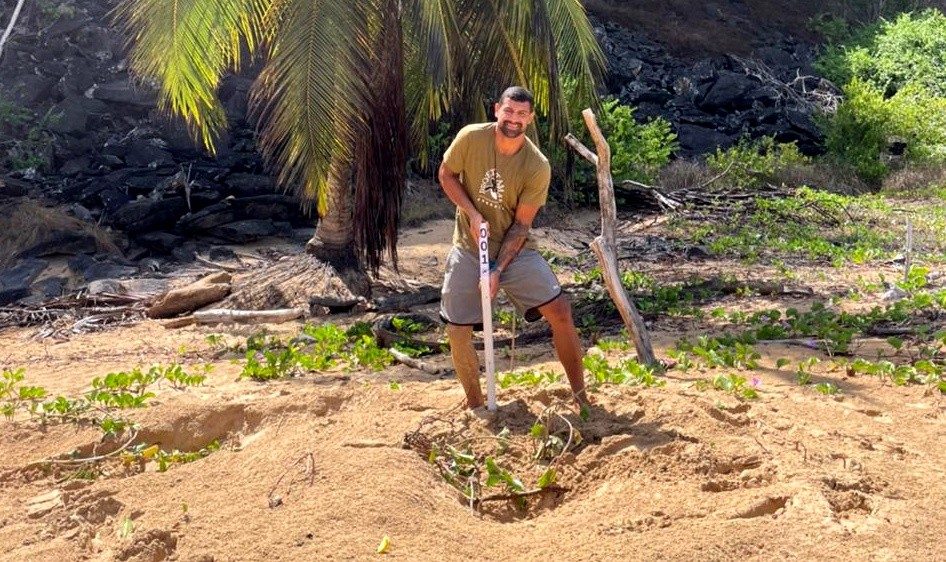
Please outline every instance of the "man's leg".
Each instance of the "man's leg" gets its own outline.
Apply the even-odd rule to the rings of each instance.
[[[538,309],[549,323],[553,333],[553,343],[558,357],[565,370],[574,396],[579,405],[584,406],[589,403],[585,392],[583,357],[580,339],[573,321],[570,302],[563,293],[556,298]]]
[[[441,298],[441,316],[447,324],[447,332],[453,361],[457,377],[465,392],[468,406],[472,409],[482,406],[484,401],[480,383],[479,359],[473,345],[473,324],[480,322],[482,317],[478,258],[470,253],[455,247],[448,254]]]
[[[457,377],[465,392],[468,406],[471,409],[477,408],[483,405],[484,401],[480,383],[480,369],[479,360],[472,341],[472,326],[447,324],[447,333],[453,361]]]

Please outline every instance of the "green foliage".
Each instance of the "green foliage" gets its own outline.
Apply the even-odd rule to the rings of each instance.
[[[362,321],[358,321],[352,325],[345,331],[345,335],[349,338],[357,338],[365,335],[372,336],[373,334],[372,324],[370,322]]]
[[[178,450],[166,451],[162,449],[156,444],[139,443],[123,452],[120,458],[125,465],[131,465],[135,463],[144,464],[150,461],[157,463],[157,472],[166,472],[171,465],[189,463],[206,457],[220,449],[220,443],[216,440],[196,451],[184,452]],[[186,507],[181,508],[186,512]]]
[[[600,267],[595,267],[586,271],[579,270],[574,273],[574,283],[581,285],[585,285],[597,281],[603,282],[603,274]]]
[[[933,96],[946,98],[946,15],[937,10],[928,10],[918,14],[903,13],[892,21],[883,21],[876,29],[870,45],[848,50],[847,57],[852,76],[875,86],[888,97],[893,95],[909,84],[921,86]]]
[[[877,87],[855,77],[844,89],[845,99],[834,115],[822,121],[826,136],[826,147],[830,155],[842,163],[851,166],[860,177],[869,182],[877,182],[888,174],[890,166],[882,157],[888,146],[894,140],[905,142],[905,161],[912,162],[940,163],[946,161],[946,98],[932,96],[921,86],[912,83],[904,86],[889,98]]]
[[[543,369],[535,370],[531,369],[526,371],[511,372],[500,374],[497,378],[500,388],[505,389],[515,385],[531,387],[536,387],[542,385],[556,383],[562,381],[562,375],[548,369]]]
[[[158,472],[165,472],[171,464],[181,464],[193,462],[207,456],[220,449],[219,441],[215,440],[197,451],[189,452],[183,452],[176,450],[168,452],[161,450],[155,455],[155,460],[158,464]]]
[[[24,106],[16,102],[0,92],[0,131],[7,132],[30,123],[34,120],[33,114]]]
[[[897,282],[896,285],[900,288],[908,292],[913,293],[921,290],[927,286],[927,277],[930,272],[928,267],[912,265],[907,272],[906,278]]]
[[[39,404],[47,394],[46,390],[40,387],[21,385],[25,377],[25,370],[21,368],[16,370],[4,369],[0,375],[0,415],[12,420],[18,408],[23,408],[32,414],[36,411]]]
[[[30,168],[43,168],[49,164],[53,136],[44,129],[59,116],[48,113],[38,118],[27,108],[13,100],[0,89],[0,163],[14,170],[22,170]]]
[[[856,27],[836,18],[825,20],[824,32],[827,42],[813,65],[816,70],[835,84],[841,86],[848,84],[854,76],[852,64],[848,57],[856,57],[867,51],[873,43],[880,28],[879,22]]]
[[[710,169],[719,172],[727,171],[726,178],[726,185],[741,188],[758,186],[773,182],[777,173],[790,167],[810,164],[810,159],[802,154],[794,143],[776,143],[773,137],[762,137],[755,140],[744,137],[734,145],[724,150],[718,147],[715,153],[707,157],[707,164]]]
[[[692,343],[688,340],[681,340],[676,347],[677,351],[685,353],[692,357],[697,358],[702,365],[709,368],[732,368],[750,370],[757,369],[760,356],[749,343],[738,341],[730,337],[715,338],[704,336],[699,336],[696,343]],[[685,356],[677,354],[678,361]]]
[[[854,80],[844,87],[845,99],[835,114],[822,122],[825,133],[825,143],[829,154],[839,161],[852,167],[858,176],[869,182],[877,182],[887,174],[888,166],[880,160],[880,154],[887,144],[891,109],[881,93],[860,80]]]
[[[323,371],[336,367],[341,361],[348,369],[363,368],[381,370],[392,362],[393,358],[387,350],[379,347],[367,323],[357,323],[347,331],[331,324],[323,324],[316,326],[309,324],[303,327],[302,334],[287,343],[261,333],[253,336],[248,340],[244,366],[240,376],[262,382],[294,376],[310,371]],[[425,325],[405,319],[399,326],[406,332],[413,333]],[[402,351],[411,355],[417,355],[430,351],[399,346]]]
[[[191,374],[185,372],[180,364],[174,363],[166,367],[151,367],[159,373],[161,378],[169,382],[172,387],[179,390],[192,386],[199,386],[203,384],[206,379],[207,374],[213,369],[213,365],[207,364],[201,368],[202,372]]]
[[[755,378],[748,382],[745,377],[732,373],[724,375],[722,374],[715,376],[709,383],[700,380],[696,386],[699,390],[704,390],[708,387],[731,394],[741,399],[754,399],[758,398],[758,393],[757,388],[760,384],[759,379]]]
[[[144,373],[139,367],[129,372],[108,373],[104,378],[94,378],[92,382],[92,391],[86,394],[86,398],[90,404],[109,409],[117,409],[140,408],[145,407],[147,400],[153,397],[154,393],[147,390],[149,386],[161,379],[161,375],[156,368]]]
[[[831,382],[819,382],[812,387],[821,394],[829,396],[837,395],[841,392],[839,387],[835,384]]]
[[[146,371],[139,368],[128,371],[114,372],[92,379],[90,391],[80,398],[73,399],[62,396],[50,397],[44,388],[22,384],[25,377],[23,369],[4,370],[0,376],[0,413],[9,419],[13,418],[18,410],[24,410],[32,420],[41,424],[60,423],[92,424],[102,430],[105,436],[114,436],[132,425],[129,420],[118,415],[123,410],[147,407],[149,400],[155,395],[149,389],[158,382],[167,381],[176,389],[202,384],[204,374],[189,375],[178,363],[167,366],[154,365]],[[204,373],[210,367],[204,366]]]
[[[614,181],[618,182],[627,179],[648,183],[653,183],[659,170],[669,162],[670,155],[677,149],[677,138],[669,122],[661,118],[654,119],[644,123],[638,123],[634,117],[635,108],[622,104],[615,97],[603,100],[600,112],[596,115],[599,126],[606,138],[611,149],[611,167]],[[596,185],[596,172],[589,162],[583,161],[579,164],[579,184]],[[594,147],[582,117],[578,115],[572,119],[571,126],[574,131],[581,131],[578,135],[588,147]]]
[[[279,349],[247,350],[246,355],[246,361],[240,376],[262,382],[286,377],[297,372],[297,369],[305,365],[310,365],[315,369],[323,369],[332,366],[327,362],[318,362],[321,357],[310,356],[306,357],[299,353],[295,347],[290,346]]]
[[[525,491],[525,487],[520,479],[516,477],[507,470],[500,467],[492,456],[485,458],[485,463],[487,470],[486,487],[501,486],[505,492],[520,493]]]
[[[631,358],[622,359],[616,366],[611,366],[605,358],[599,355],[588,354],[583,359],[583,365],[591,374],[594,386],[606,384],[641,385],[647,387],[660,387],[665,385],[665,381],[657,378],[657,368],[643,365]]]
[[[701,316],[701,312],[694,307],[694,303],[700,298],[708,296],[705,291],[694,292],[688,283],[678,284],[662,284],[642,273],[628,270],[621,274],[622,286],[632,295],[639,312],[650,315],[665,314],[671,316]]]
[[[43,16],[50,20],[54,21],[63,18],[74,18],[77,12],[77,8],[73,0],[39,0],[37,3]]]
[[[804,386],[809,384],[812,376],[811,369],[814,365],[818,364],[821,361],[816,357],[810,357],[798,363],[795,374],[796,378],[800,385]]]
[[[430,324],[423,322],[418,322],[408,317],[392,317],[391,324],[396,333],[407,336],[413,335],[429,331],[431,328]]]
[[[548,425],[539,420],[530,428],[530,437],[534,440],[536,449],[534,456],[534,460],[548,462],[553,460],[562,454],[569,445],[568,435],[561,435],[551,432]]]
[[[450,121],[443,119],[430,125],[425,141],[419,147],[415,159],[416,166],[421,173],[428,177],[436,176],[437,170],[447,149],[452,141],[455,131]]]
[[[417,346],[395,341],[392,346],[395,349],[411,357],[417,357],[431,353],[432,351],[429,346]]]
[[[495,310],[493,318],[496,326],[506,329],[511,330],[516,327],[520,327],[525,323],[524,319],[515,308],[511,310],[504,308],[500,308]]]
[[[923,354],[927,357],[916,359],[909,363],[903,364],[897,364],[888,360],[871,361],[863,358],[857,358],[848,365],[848,374],[864,374],[877,377],[885,381],[889,381],[897,386],[912,384],[926,385],[928,393],[936,390],[942,393],[946,393],[946,358],[942,354],[943,348],[946,344],[946,337],[940,335],[934,349],[928,349]]]
[[[821,13],[812,18],[809,22],[809,28],[821,35],[827,45],[832,45],[844,42],[850,40],[853,32],[851,23],[835,14]],[[827,76],[823,70],[819,68],[822,74]]]
[[[862,263],[870,259],[893,255],[902,248],[902,224],[896,224],[891,215],[892,203],[882,197],[872,196],[851,197],[807,188],[799,188],[789,197],[757,200],[752,213],[735,213],[729,221],[709,226],[703,223],[689,222],[676,223],[675,228],[688,230],[683,237],[693,243],[707,245],[714,254],[739,257],[751,263],[776,255],[797,257],[811,260],[824,259],[837,266],[847,262]],[[922,213],[936,212],[930,208]],[[943,219],[934,219],[938,223]]]
[[[379,348],[375,339],[369,336],[362,336],[355,341],[351,348],[349,360],[352,367],[365,367],[377,371],[383,370],[384,368],[392,363],[392,358],[389,352],[385,349]]]
[[[599,339],[595,344],[599,349],[605,352],[614,351],[629,351],[632,347],[625,327],[622,331],[621,337],[617,338],[610,338],[608,337]]]
[[[836,44],[828,48],[819,61],[820,70],[843,87],[845,99],[835,114],[822,119],[828,153],[838,161],[853,168],[860,177],[869,182],[877,182],[888,174],[889,166],[881,157],[888,145],[895,140],[906,143],[905,162],[940,163],[946,160],[946,16],[936,10],[928,10],[919,14],[902,14],[893,21],[884,21],[864,28],[841,44]]]

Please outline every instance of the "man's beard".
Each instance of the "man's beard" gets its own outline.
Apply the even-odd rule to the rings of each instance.
[[[500,123],[499,128],[500,132],[507,138],[516,138],[525,134],[525,127],[517,128],[506,123]]]

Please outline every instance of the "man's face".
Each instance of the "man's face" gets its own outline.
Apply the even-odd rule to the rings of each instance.
[[[530,102],[519,102],[506,98],[502,102],[495,105],[495,111],[499,131],[505,136],[509,138],[516,138],[524,134],[528,125],[532,122],[534,115]]]

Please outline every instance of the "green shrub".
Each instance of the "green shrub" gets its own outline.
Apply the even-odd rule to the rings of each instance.
[[[622,104],[615,97],[603,100],[601,110],[597,116],[598,123],[611,149],[611,168],[614,181],[618,182],[627,179],[648,183],[653,183],[661,167],[668,163],[671,155],[677,148],[677,138],[669,122],[661,118],[653,119],[645,123],[638,123],[634,117],[635,108]],[[583,161],[579,169],[583,176],[579,178],[581,182],[596,185],[596,172],[589,162]],[[582,132],[581,136],[585,141],[587,146],[594,147],[581,116],[572,125],[573,129]]]
[[[889,98],[909,84],[919,84],[933,96],[946,97],[946,16],[936,10],[928,10],[918,15],[902,14],[891,22],[881,22],[869,47],[863,46],[848,51],[847,58],[852,76],[867,82],[878,88]]]
[[[942,132],[946,119],[946,16],[936,10],[927,10],[918,14],[902,13],[891,21],[881,20],[856,32],[842,43],[831,44],[817,62],[817,69],[843,87],[844,99],[835,114],[822,119],[828,153],[835,161],[851,166],[859,177],[876,184],[890,172],[890,160],[884,153],[893,140],[906,143],[902,163],[941,163],[946,157],[946,135]]]
[[[669,122],[661,118],[653,119],[645,123],[638,123],[634,116],[635,108],[622,104],[615,98],[609,97],[602,100],[600,109],[595,112],[596,120],[609,145],[611,153],[611,168],[613,180],[619,182],[627,179],[647,183],[653,183],[662,167],[668,163],[671,155],[678,147],[677,138]],[[595,166],[578,156],[573,173],[573,177],[579,200],[583,199],[582,193],[590,194],[593,200],[597,193],[597,182]],[[569,176],[569,170],[565,169],[566,151],[572,150],[563,143],[543,148],[555,168],[553,176]],[[570,116],[569,125],[574,135],[586,146],[594,151],[595,147],[581,113],[576,112]],[[539,128],[544,131],[547,125],[544,119],[539,121]],[[574,85],[566,83],[566,94]],[[586,107],[579,104],[570,103],[569,107]]]
[[[0,89],[0,166],[4,166],[12,170],[23,170],[29,168],[47,168],[51,158],[53,136],[44,128],[59,118],[58,114],[47,113],[38,118],[26,107],[12,99]]]
[[[826,136],[825,144],[829,154],[841,162],[851,166],[860,177],[869,182],[878,182],[886,176],[891,167],[881,157],[892,140],[899,139],[906,143],[904,160],[910,162],[923,162],[936,163],[946,160],[946,98],[932,96],[918,84],[908,84],[889,99],[876,87],[855,77],[844,90],[845,100],[834,115],[824,119],[823,126]]]
[[[794,166],[810,164],[810,159],[802,154],[794,143],[776,143],[773,137],[762,137],[752,140],[744,136],[739,142],[725,150],[718,148],[715,153],[707,157],[707,166],[716,172],[728,171],[721,184],[730,187],[752,187],[772,182],[779,171]]]

